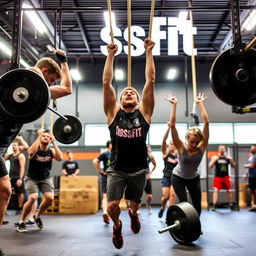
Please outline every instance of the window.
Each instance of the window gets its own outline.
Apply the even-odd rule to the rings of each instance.
[[[110,135],[107,124],[86,124],[85,127],[85,146],[99,146],[103,145],[105,146],[107,141],[110,140]]]
[[[233,139],[233,124],[231,123],[210,123],[209,130],[209,135],[210,133],[209,140],[209,144],[231,144],[234,142]],[[201,126],[200,128],[202,128]]]
[[[234,141],[239,144],[255,144],[256,142],[256,125],[252,123],[243,123],[245,124],[238,123],[234,123]]]
[[[161,145],[162,143],[162,139],[167,129],[167,124],[151,124],[151,126],[149,132],[149,144],[152,145]],[[179,135],[180,139],[183,140],[185,139],[185,135],[187,131],[187,124],[185,123],[177,123],[176,125]],[[168,138],[169,140],[171,137],[170,132]]]

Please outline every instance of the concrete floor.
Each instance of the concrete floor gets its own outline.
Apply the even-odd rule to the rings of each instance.
[[[44,215],[42,218],[44,223],[45,229],[40,232],[36,226],[28,227],[29,233],[18,233],[13,225],[13,223],[20,218],[11,212],[5,219],[9,221],[9,224],[3,226],[0,232],[0,246],[7,256],[116,256],[157,256],[161,255],[166,256],[170,255],[177,256],[228,256],[242,256],[240,255],[252,256],[256,255],[256,213],[244,209],[239,212],[232,212],[227,209],[220,209],[215,212],[208,212],[204,210],[202,213],[201,219],[203,234],[192,246],[183,246],[176,243],[167,232],[163,234],[158,234],[157,230],[161,228],[165,227],[164,218],[160,219],[157,217],[158,208],[153,208],[153,215],[148,215],[146,209],[142,209],[140,216],[142,226],[140,234],[135,235],[131,233],[129,224],[130,220],[126,211],[122,211],[121,218],[123,222],[123,227],[124,247],[118,251],[112,244],[112,224],[106,226],[101,219],[101,211],[94,215]]]

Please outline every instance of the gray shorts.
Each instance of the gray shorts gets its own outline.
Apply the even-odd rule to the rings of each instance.
[[[35,180],[30,178],[26,176],[25,179],[25,189],[28,194],[28,195],[40,192],[44,193],[46,192],[50,192],[54,193],[54,186],[52,177],[46,178],[48,179],[40,180]]]
[[[107,194],[108,202],[121,200],[124,194],[126,200],[130,200],[135,202],[137,203],[141,203],[142,198],[145,185],[146,177],[146,173],[147,173],[145,169],[140,170],[134,173],[128,173],[120,171],[116,171],[111,168],[110,168],[106,171],[108,172],[107,181]]]

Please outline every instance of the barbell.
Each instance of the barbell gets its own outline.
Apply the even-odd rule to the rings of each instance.
[[[20,123],[20,124],[32,122],[41,117],[46,111],[48,109],[61,117],[53,124],[53,134],[57,140],[64,144],[71,144],[78,140],[81,136],[82,130],[82,126],[81,122],[77,117],[69,115],[63,116],[57,111],[49,107],[50,99],[50,91],[48,85],[42,77],[34,71],[26,69],[14,69],[7,72],[0,77],[0,115],[1,115],[8,120],[14,123]]]
[[[211,67],[210,74],[210,82],[213,90],[216,96],[222,101],[227,104],[234,106],[242,107],[250,105],[256,103],[256,51],[253,49],[246,50],[246,49],[239,54],[233,54],[232,49],[228,49],[223,52],[217,56],[213,63]]]
[[[159,230],[158,231],[160,234],[169,231],[170,234],[175,241],[180,244],[185,244],[183,245],[189,244],[193,242],[199,238],[201,234],[201,225],[198,213],[195,209],[190,203],[186,202],[182,202],[177,204],[171,205],[168,209],[166,217],[167,227]]]

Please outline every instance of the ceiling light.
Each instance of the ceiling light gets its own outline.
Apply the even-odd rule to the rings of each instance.
[[[12,55],[12,52],[10,48],[6,45],[8,44],[2,41],[0,41],[0,49],[3,53],[9,57],[13,56]],[[31,66],[25,62],[21,57],[20,59],[20,63],[23,67],[27,68]]]
[[[118,80],[123,80],[124,78],[124,74],[123,70],[118,69],[116,70],[115,71],[115,79]]]
[[[78,70],[76,69],[71,69],[70,72],[72,79],[78,82],[78,80],[79,82],[82,78]]]
[[[172,80],[176,78],[177,70],[172,68],[170,68],[167,74],[167,78],[168,80]]]
[[[48,31],[47,30],[47,29],[45,25],[39,17],[35,11],[25,11],[25,13],[26,13],[28,17],[34,25],[37,30],[42,34]],[[22,7],[25,8],[33,8],[32,6],[26,3],[23,3]]]

